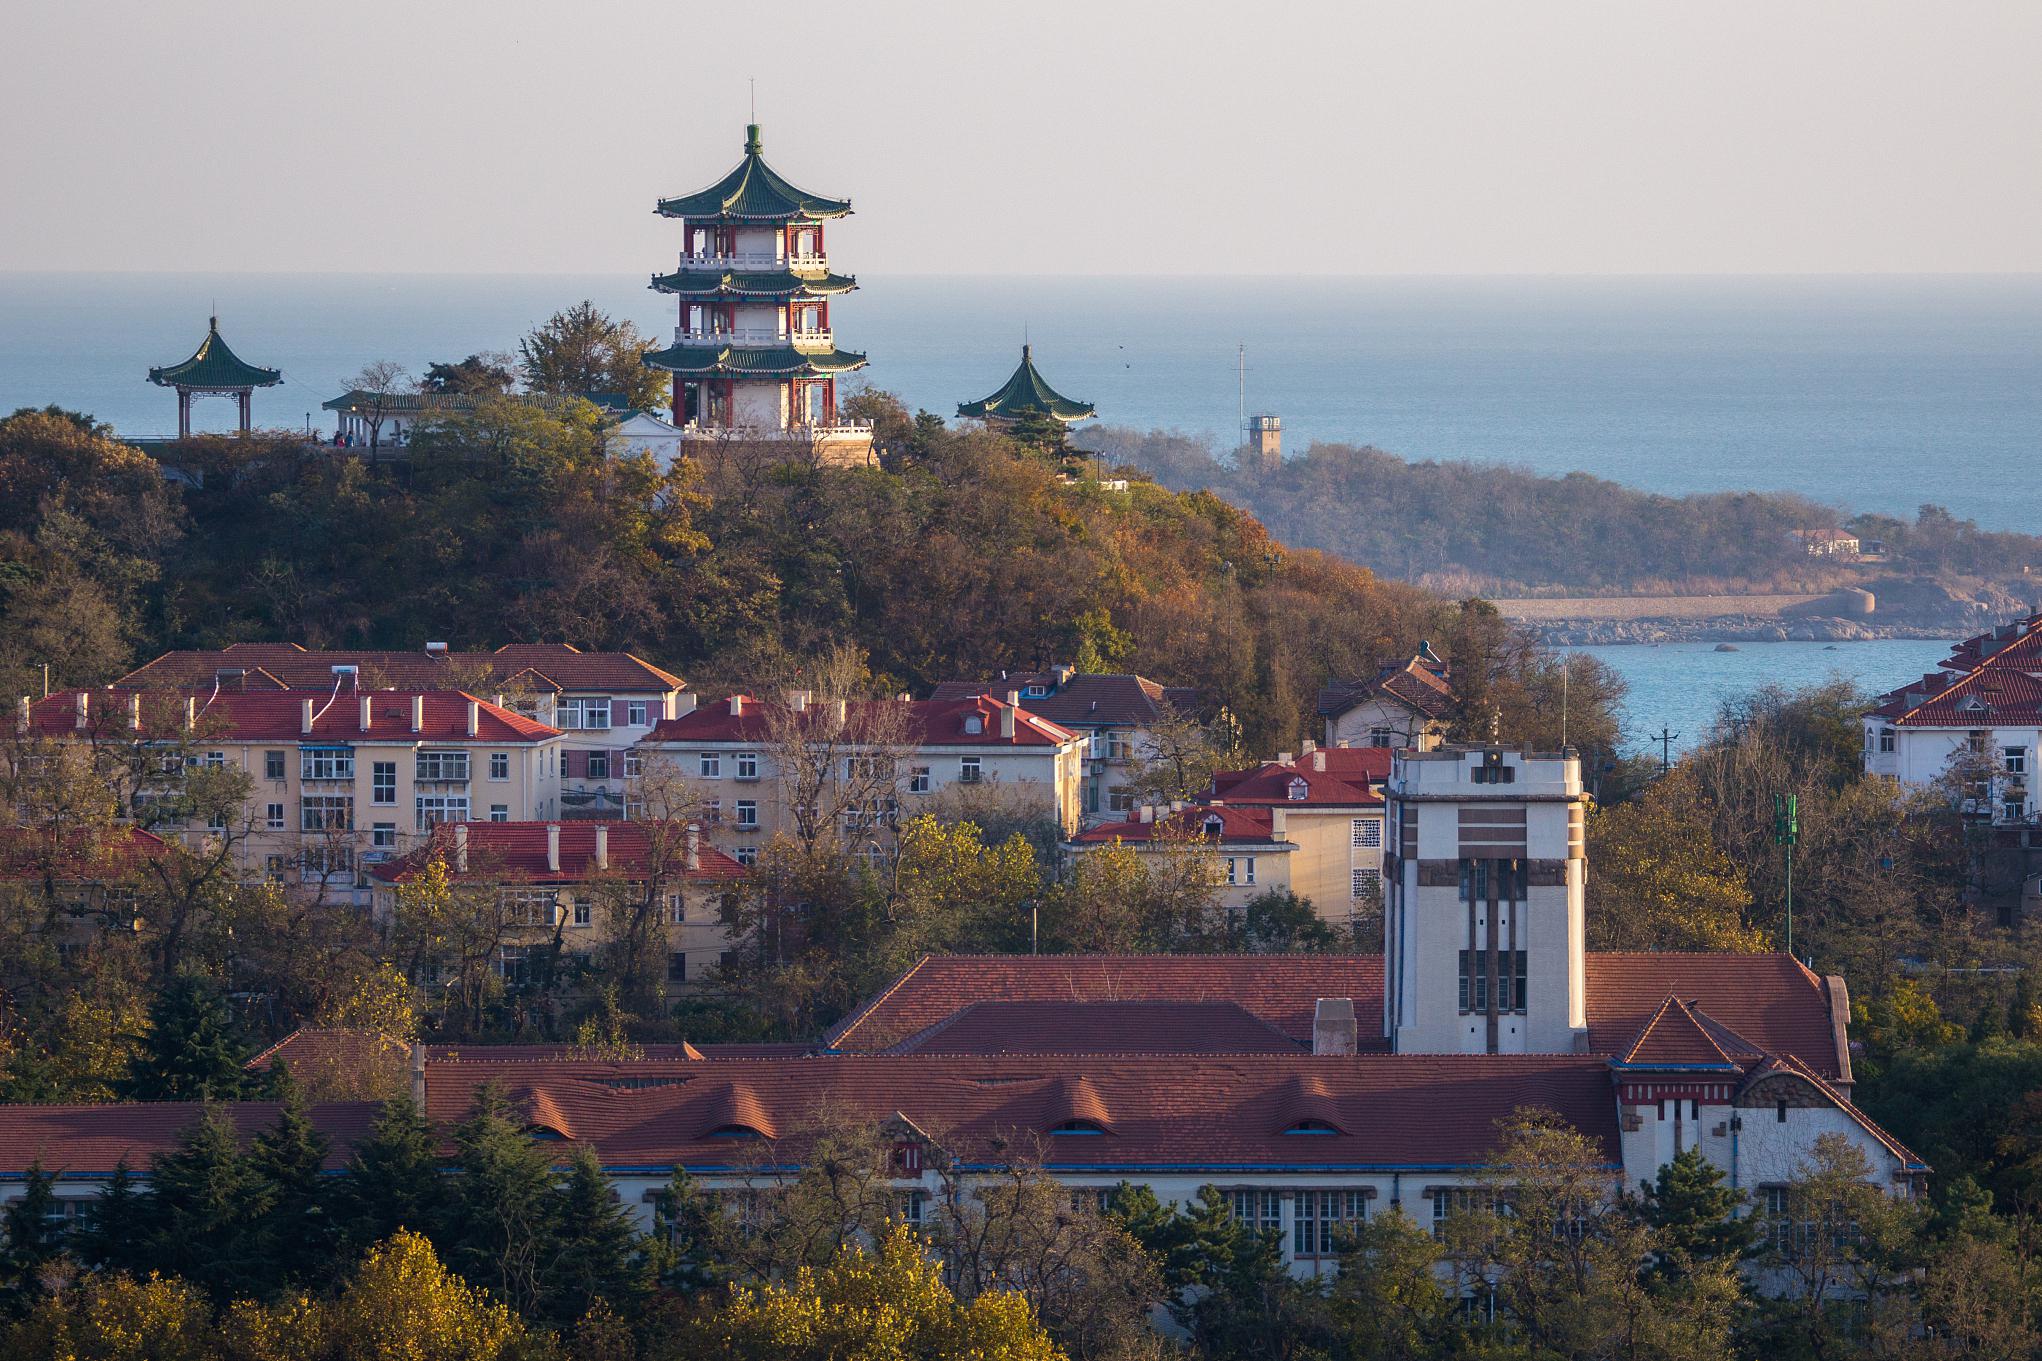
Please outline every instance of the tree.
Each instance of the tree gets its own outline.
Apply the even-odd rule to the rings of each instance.
[[[1651,1270],[1658,1276],[1676,1278],[1702,1263],[1740,1263],[1756,1244],[1761,1221],[1738,1213],[1744,1199],[1726,1184],[1724,1176],[1698,1149],[1690,1146],[1658,1169],[1654,1183],[1645,1184],[1641,1215],[1657,1236]]]
[[[24,1176],[23,1194],[7,1201],[0,1211],[0,1313],[18,1316],[31,1310],[50,1290],[47,1272],[65,1256],[69,1235],[54,1188],[54,1178],[38,1160],[31,1163]]]
[[[429,1241],[417,1233],[401,1231],[370,1251],[327,1312],[330,1354],[339,1361],[489,1361],[506,1354],[524,1333],[516,1315],[484,1290],[465,1282],[442,1266]]]
[[[1252,953],[1328,952],[1353,944],[1321,919],[1311,901],[1288,889],[1271,888],[1249,900],[1242,910],[1238,934],[1239,947]]]
[[[432,362],[419,385],[422,392],[476,396],[508,394],[517,379],[510,366],[513,361],[511,356],[491,352],[474,354],[456,363]]]
[[[783,1284],[737,1289],[728,1304],[698,1320],[677,1338],[676,1355],[686,1361],[885,1361],[900,1357],[971,1357],[986,1361],[1060,1361],[1063,1355],[1020,1293],[994,1288],[962,1302],[946,1287],[938,1267],[904,1226],[896,1226],[879,1239],[872,1254],[848,1245],[821,1269],[805,1267]]]
[[[1595,869],[1588,881],[1587,919],[1591,948],[1606,950],[1760,951],[1768,946],[1766,933],[1748,924],[1752,898],[1737,865],[1712,841],[1710,822],[1692,778],[1683,769],[1656,782],[1639,798],[1620,805],[1597,807],[1587,825],[1589,858]]]
[[[1244,758],[1229,728],[1211,729],[1194,715],[1166,707],[1164,712],[1144,730],[1134,749],[1136,765],[1122,786],[1137,803],[1168,804],[1197,797],[1207,790],[1217,772],[1239,763]]]
[[[554,315],[518,343],[522,375],[530,391],[565,396],[612,394],[623,396],[634,409],[656,409],[667,375],[642,363],[652,346],[630,321],[614,321],[586,300]]]
[[[381,429],[398,405],[397,399],[407,394],[414,386],[407,370],[393,361],[378,361],[366,365],[350,382],[351,395],[355,398],[350,414],[367,425],[369,432],[369,447],[373,451],[380,447]]]
[[[125,1099],[163,1101],[230,1100],[242,1095],[252,1082],[243,1065],[248,1054],[218,989],[205,980],[187,973],[172,980],[151,1005],[148,1034],[121,1087]]]
[[[591,1147],[578,1145],[561,1191],[551,1257],[545,1272],[546,1294],[540,1306],[540,1315],[564,1326],[582,1318],[601,1302],[630,1313],[643,1304],[653,1285],[654,1263],[628,1209],[619,1201]]]
[[[135,1272],[142,1269],[147,1260],[150,1206],[124,1155],[117,1162],[105,1190],[85,1207],[84,1221],[76,1240],[77,1255],[84,1264],[107,1271]]]
[[[268,1282],[268,1268],[256,1231],[271,1205],[272,1190],[243,1153],[233,1124],[222,1107],[209,1104],[175,1149],[152,1160],[150,1182],[141,1217],[145,1228],[143,1259],[150,1266],[193,1283],[221,1303],[260,1292]]]
[[[341,1248],[342,1227],[335,1212],[335,1196],[322,1176],[331,1141],[314,1128],[302,1092],[285,1069],[279,1068],[277,1077],[281,1105],[276,1124],[258,1133],[247,1156],[252,1174],[264,1183],[262,1216],[251,1228],[269,1292],[326,1278]]]
[[[471,1283],[486,1289],[522,1315],[535,1311],[546,1290],[545,1267],[556,1251],[555,1179],[549,1154],[528,1136],[500,1089],[487,1084],[478,1091],[471,1114],[453,1130],[456,1172],[444,1240],[449,1264]]]
[[[27,1361],[215,1361],[221,1354],[205,1296],[186,1281],[149,1274],[145,1279],[119,1273],[87,1274],[71,1292],[45,1297],[28,1317],[0,1338],[0,1353]]]
[[[354,1148],[341,1189],[348,1242],[358,1249],[384,1240],[405,1229],[430,1236],[444,1233],[447,1193],[434,1129],[408,1093],[385,1102],[368,1137]]]
[[[1455,1331],[1454,1302],[1443,1287],[1440,1271],[1443,1253],[1434,1235],[1393,1206],[1387,1213],[1372,1214],[1358,1227],[1340,1255],[1340,1270],[1330,1290],[1333,1323],[1352,1354],[1376,1361],[1419,1361],[1446,1351],[1445,1341]]]

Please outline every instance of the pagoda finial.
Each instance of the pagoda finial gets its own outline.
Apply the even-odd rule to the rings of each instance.
[[[762,147],[760,127],[755,121],[747,125],[745,151],[747,155],[757,155],[761,153]]]

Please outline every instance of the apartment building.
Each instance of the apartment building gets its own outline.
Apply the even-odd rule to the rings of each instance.
[[[1300,848],[1287,825],[1287,809],[1180,803],[1170,807],[1140,806],[1133,818],[1096,825],[1079,833],[1066,847],[1074,855],[1084,855],[1117,844],[1148,858],[1191,855],[1202,864],[1216,890],[1218,903],[1225,911],[1238,912],[1260,894],[1298,889],[1295,877]]]
[[[1331,684],[1320,691],[1316,710],[1324,725],[1323,742],[1329,749],[1343,746],[1430,749],[1444,739],[1457,702],[1450,683],[1450,667],[1424,642],[1418,652],[1401,664],[1381,667],[1373,677]]]
[[[494,895],[508,930],[496,964],[507,982],[523,981],[535,957],[557,945],[564,954],[588,957],[617,937],[620,915],[644,910],[656,915],[669,988],[679,989],[709,981],[730,945],[720,910],[723,896],[745,871],[732,857],[702,843],[699,828],[675,824],[583,821],[454,822],[435,827],[428,841],[370,871],[373,907],[379,924],[391,921],[401,886],[414,882],[432,860],[440,860],[456,890],[473,887]]]
[[[748,865],[772,837],[828,821],[842,834],[880,845],[897,821],[925,812],[954,813],[990,800],[1005,810],[1049,819],[1067,834],[1077,829],[1087,739],[1022,708],[1016,694],[1003,701],[982,695],[950,700],[815,700],[795,690],[777,702],[739,693],[661,722],[630,756],[630,770],[640,797],[702,821],[716,845]]]
[[[404,853],[442,822],[531,820],[559,817],[563,759],[561,731],[458,690],[353,692],[223,689],[213,693],[145,694],[139,691],[64,691],[37,702],[22,699],[17,728],[52,741],[90,744],[120,785],[128,816],[153,825],[150,805],[181,766],[245,772],[250,785],[240,817],[215,817],[203,825],[154,826],[155,831],[192,838],[225,837],[245,871],[264,874],[347,901],[366,901],[366,867]]]
[[[564,643],[506,645],[491,651],[454,651],[444,643],[428,642],[419,650],[359,649],[309,650],[292,643],[238,643],[225,648],[168,652],[118,679],[111,687],[118,690],[229,691],[335,690],[465,691],[562,731],[558,817],[613,819],[623,815],[624,754],[660,720],[688,711],[695,703],[680,677],[626,652],[584,652]]]

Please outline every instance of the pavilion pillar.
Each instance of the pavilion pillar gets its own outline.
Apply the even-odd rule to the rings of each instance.
[[[190,436],[190,418],[191,394],[188,389],[180,387],[176,389],[178,412],[178,432],[180,440]]]
[[[251,414],[252,400],[252,389],[242,389],[238,394],[239,420],[239,434],[246,435],[250,433],[252,422]]]

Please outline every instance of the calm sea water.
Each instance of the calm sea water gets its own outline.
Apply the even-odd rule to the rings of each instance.
[[[1791,689],[1842,678],[1877,693],[1936,669],[1951,647],[1947,641],[1877,640],[1831,644],[1812,642],[1740,643],[1735,652],[1717,652],[1709,642],[1570,648],[1602,660],[1622,675],[1631,688],[1625,706],[1626,731],[1634,748],[1659,753],[1658,735],[1664,728],[1676,735],[1671,748],[1677,755],[1708,735],[1721,702],[1774,682]]]
[[[873,356],[867,379],[944,414],[1004,381],[1026,333],[1047,376],[1117,425],[1171,428],[1232,443],[1238,415],[1237,343],[1247,344],[1249,408],[1280,413],[1293,451],[1317,440],[1372,443],[1408,457],[1509,461],[1554,474],[1582,470],[1653,491],[1788,489],[1854,508],[1906,513],[1931,500],[1991,527],[2042,530],[2042,480],[2028,475],[2042,449],[2042,278],[1756,279],[866,278],[833,312],[841,344]],[[283,368],[285,384],[256,394],[258,420],[276,426],[322,425],[319,406],[367,362],[393,358],[420,372],[428,361],[505,348],[553,310],[585,297],[661,336],[672,329],[672,307],[635,276],[0,275],[0,409],[53,402],[89,411],[132,434],[164,433],[175,425],[171,395],[145,383],[146,369],[190,354],[216,305],[227,337],[245,359]],[[202,424],[225,427],[230,403],[200,403]]]

